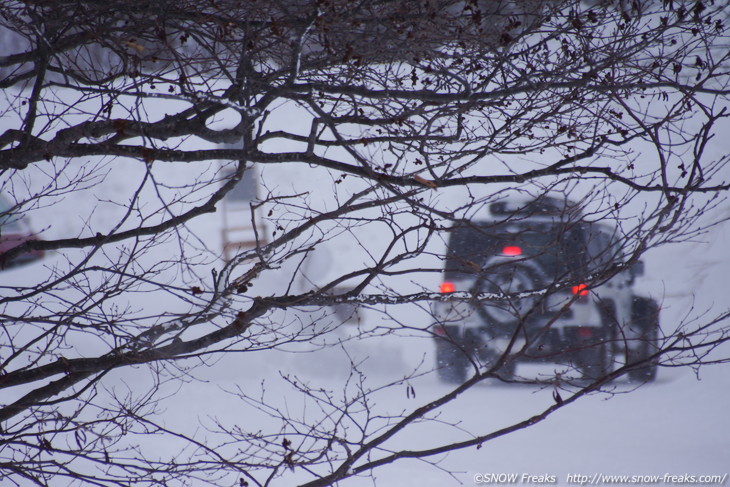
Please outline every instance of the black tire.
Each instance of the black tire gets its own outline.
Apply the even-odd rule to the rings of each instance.
[[[509,381],[514,380],[516,375],[516,361],[512,360],[508,360],[497,372],[497,374],[502,380]]]
[[[655,353],[659,348],[658,344],[659,334],[659,307],[656,302],[648,298],[637,297],[633,299],[632,310],[632,326],[639,331],[639,346],[634,349],[630,349],[628,354],[629,364],[645,361],[649,357]],[[658,367],[657,360],[654,359],[649,362],[638,366],[629,368],[627,375],[630,381],[637,382],[650,382],[656,379],[657,371]]]
[[[494,294],[515,294],[540,288],[538,284],[542,280],[538,271],[532,267],[523,263],[507,265],[503,263],[492,272],[484,276],[477,282],[476,289],[479,292]],[[512,332],[515,324],[521,320],[536,304],[540,297],[534,296],[525,296],[516,301],[489,301],[478,308],[479,315],[497,332],[508,334]]]
[[[470,363],[464,351],[446,341],[436,345],[437,376],[442,382],[450,384],[461,384],[465,382],[467,378],[467,368]]]
[[[614,370],[616,350],[615,345],[616,331],[618,327],[614,305],[613,301],[602,301],[598,303],[602,321],[602,339],[593,343],[588,342],[580,343],[581,348],[577,355],[577,359],[575,362],[582,376],[586,380],[593,381],[601,378],[610,373]]]
[[[488,369],[494,366],[502,357],[502,353],[487,347],[482,347],[477,353],[481,362],[482,366]],[[516,371],[517,361],[513,359],[507,359],[495,372],[496,376],[505,381],[510,381],[514,379],[516,375]]]
[[[599,379],[610,373],[613,366],[613,347],[607,340],[591,345],[577,352],[577,357],[576,364],[584,379],[592,381]]]

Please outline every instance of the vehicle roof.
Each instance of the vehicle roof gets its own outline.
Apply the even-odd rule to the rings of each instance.
[[[583,216],[580,205],[564,197],[548,195],[541,195],[537,197],[529,197],[525,195],[519,195],[502,198],[489,204],[488,209],[489,216],[493,219],[503,220],[504,219],[543,219],[552,220],[557,218],[569,220],[579,220]]]

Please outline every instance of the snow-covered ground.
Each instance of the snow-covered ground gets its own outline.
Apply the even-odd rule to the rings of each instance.
[[[623,381],[616,385],[615,394],[595,394],[563,409],[541,423],[476,447],[430,458],[439,465],[438,469],[418,460],[407,460],[379,469],[375,474],[375,485],[419,486],[474,485],[476,474],[546,474],[554,476],[556,485],[568,485],[569,474],[642,475],[724,475],[730,473],[730,440],[727,433],[730,427],[730,375],[727,367],[704,367],[696,373],[688,369],[662,369],[656,382],[636,389]],[[171,400],[168,421],[178,424],[190,423],[200,416],[202,424],[209,424],[212,416],[225,423],[248,427],[239,402],[222,391],[231,390],[237,385],[255,391],[264,384],[272,404],[288,402],[295,409],[296,399],[279,378],[279,374],[296,374],[321,387],[337,391],[342,385],[344,360],[330,352],[311,355],[265,356],[245,358],[229,356],[201,375],[210,381],[185,387]],[[446,409],[441,419],[458,420],[461,428],[469,432],[489,432],[534,415],[552,403],[552,389],[526,385],[507,385],[490,381],[473,390]],[[415,398],[408,396],[405,385],[393,388],[387,396],[377,396],[375,411],[382,414],[415,408],[433,397],[447,392],[447,387],[431,376],[410,383],[414,386]],[[397,439],[394,444],[409,448],[419,448],[450,437],[464,439],[470,434],[459,434],[444,427],[420,428]],[[390,371],[377,370],[370,376],[371,384],[399,379],[407,370],[407,360],[387,358]],[[362,345],[358,351],[372,356],[375,361],[383,361],[383,347]],[[342,485],[360,486],[373,485],[373,478],[351,479]],[[411,357],[394,340],[389,351]],[[301,473],[295,478],[302,480],[309,478]]]
[[[535,425],[475,447],[427,459],[438,467],[416,460],[405,460],[376,470],[374,477],[354,478],[342,483],[347,486],[371,486],[439,487],[451,485],[483,485],[491,478],[486,474],[519,474],[517,484],[530,485],[521,475],[545,475],[552,485],[570,485],[580,480],[575,475],[601,476],[608,485],[611,475],[627,476],[625,485],[676,485],[688,476],[719,475],[727,480],[730,470],[730,366],[722,365],[699,368],[661,368],[656,381],[638,388],[626,382],[618,382],[612,394],[595,394],[584,398]],[[214,417],[221,422],[246,426],[246,420],[241,418],[241,402],[224,392],[239,386],[252,391],[265,386],[270,403],[296,405],[296,398],[280,376],[292,374],[326,389],[341,390],[347,371],[346,357],[337,349],[307,354],[287,354],[264,352],[246,357],[230,355],[198,375],[209,382],[190,385],[176,394],[167,419],[174,424],[189,424],[197,418],[205,425]],[[646,275],[638,284],[639,290],[658,298],[662,304],[661,322],[665,330],[672,331],[679,322],[708,311],[704,318],[729,307],[727,277],[730,273],[730,260],[725,256],[730,244],[730,228],[718,225],[700,240],[661,248],[646,255]],[[512,385],[490,382],[473,389],[444,411],[441,419],[458,422],[465,434],[443,426],[420,427],[394,440],[392,447],[421,448],[446,438],[467,439],[470,433],[483,433],[499,429],[538,413],[552,403],[552,389],[529,385]],[[388,336],[368,342],[352,344],[348,351],[360,358],[369,357],[362,366],[369,372],[370,386],[400,380],[425,357],[426,364],[434,359],[429,341]],[[377,413],[408,411],[449,390],[432,375],[408,382],[415,390],[415,399],[406,390],[406,383],[376,397]],[[534,366],[523,373],[549,373],[551,368]],[[293,472],[291,482],[312,479],[302,472]],[[408,309],[395,312],[399,316],[409,316]],[[368,319],[379,320],[378,314],[370,314]],[[414,319],[422,319],[420,314],[413,312]]]

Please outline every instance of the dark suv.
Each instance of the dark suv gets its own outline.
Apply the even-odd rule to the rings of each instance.
[[[518,362],[551,362],[565,365],[564,374],[569,378],[576,370],[584,379],[595,379],[611,371],[619,362],[626,366],[631,380],[651,381],[656,376],[656,363],[651,357],[657,349],[659,308],[655,301],[634,295],[631,284],[643,270],[641,264],[622,269],[622,251],[615,230],[606,224],[586,221],[576,205],[564,199],[544,196],[535,200],[521,201],[498,201],[489,206],[489,219],[456,222],[448,232],[448,246],[441,292],[448,295],[434,306],[436,348],[439,376],[448,383],[465,381],[469,367],[494,367],[499,377],[508,380],[513,379]]]

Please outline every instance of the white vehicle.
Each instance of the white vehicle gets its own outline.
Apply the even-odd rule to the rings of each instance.
[[[587,379],[595,379],[613,370],[618,360],[628,365],[628,378],[639,381],[654,380],[657,365],[650,359],[656,349],[659,307],[652,299],[635,296],[632,286],[636,277],[644,272],[641,263],[628,267],[615,266],[623,261],[615,231],[606,224],[585,221],[570,201],[549,197],[542,197],[528,202],[501,201],[491,204],[489,219],[455,223],[449,230],[448,246],[441,292],[451,295],[434,306],[436,347],[439,376],[446,382],[460,382],[466,379],[468,366],[493,367],[499,377],[508,380],[513,379],[518,362],[551,362],[569,365]]]

